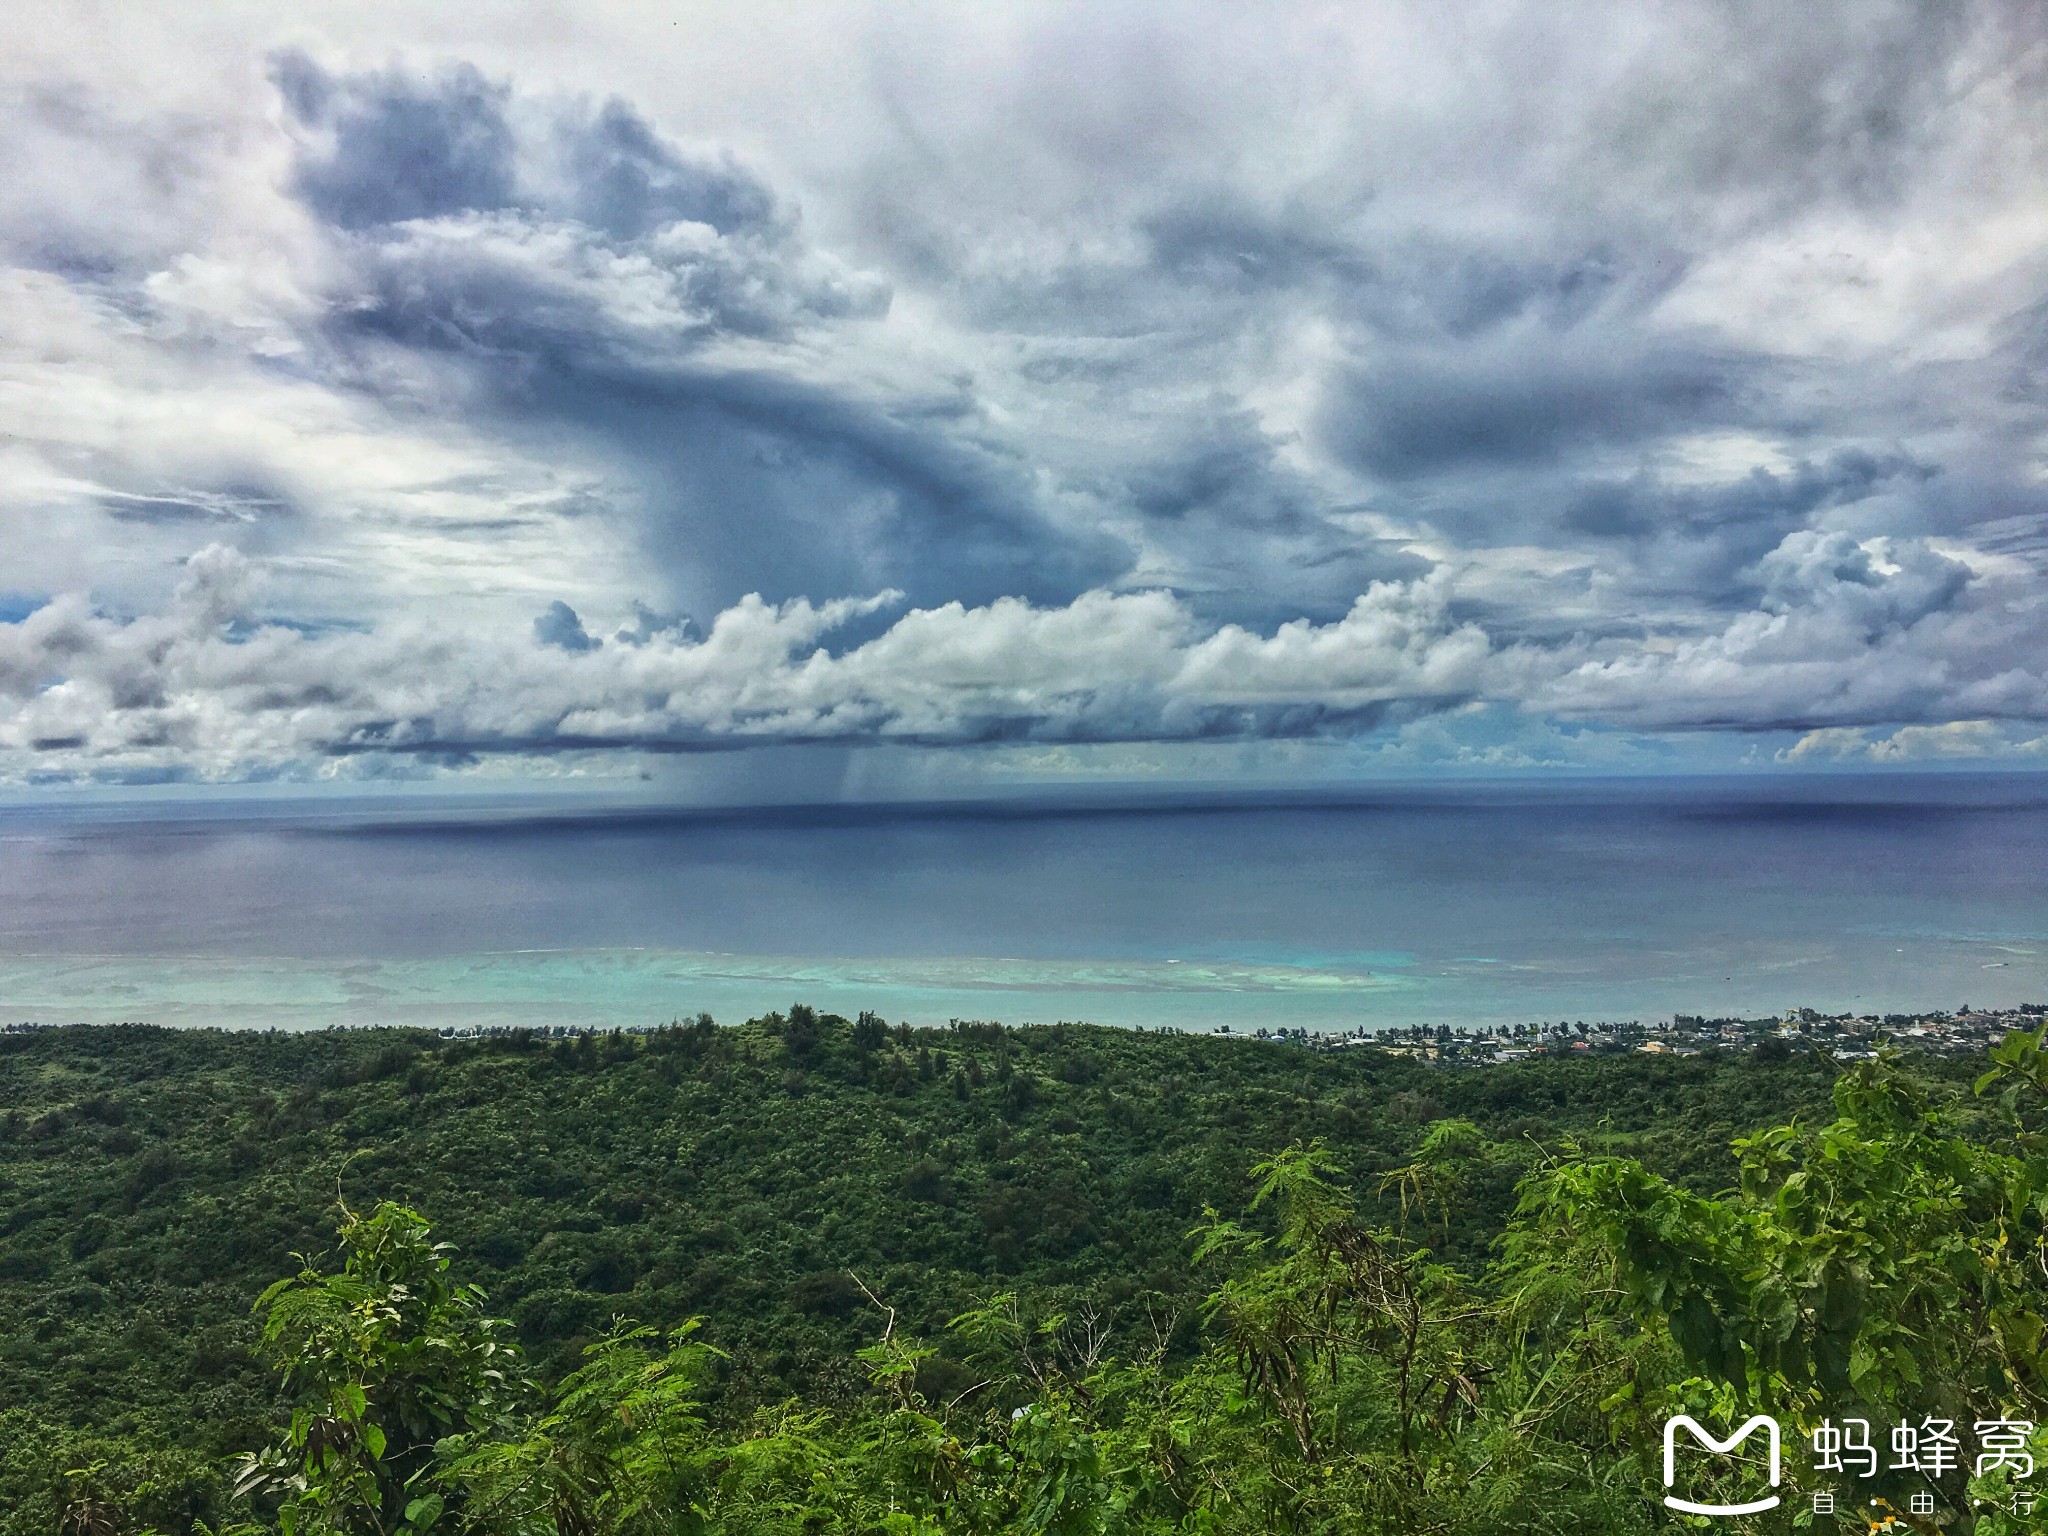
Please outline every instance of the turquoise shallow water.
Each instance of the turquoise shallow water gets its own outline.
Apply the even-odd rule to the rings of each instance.
[[[641,1025],[703,1010],[731,1020],[799,1000],[925,1022],[965,1017],[1239,1028],[1650,1017],[1671,1013],[1996,1005],[2048,997],[2048,780],[1984,779],[1656,782],[1550,787],[1385,790],[1345,799],[1192,800],[695,812],[640,807],[588,810],[503,802],[445,807],[225,806],[197,816],[81,808],[0,811],[0,1022],[117,1020],[297,1029],[343,1023]]]
[[[429,1025],[634,1025],[707,1010],[730,1021],[805,998],[881,1009],[893,1018],[1131,1019],[1203,1027],[1248,1021],[1315,1027],[1376,1010],[1413,982],[1365,973],[1242,964],[1040,961],[970,958],[864,961],[766,955],[740,956],[640,950],[578,950],[339,962],[268,957],[19,957],[0,963],[0,998],[9,999],[4,1016],[63,1022],[134,1018],[166,1023],[295,1028],[390,1023]]]

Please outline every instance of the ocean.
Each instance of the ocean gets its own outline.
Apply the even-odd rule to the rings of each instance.
[[[1791,1006],[1882,1012],[2048,1000],[2048,773],[1370,787],[1314,794],[1047,797],[968,803],[700,810],[503,800],[162,805],[51,803],[0,810],[0,1023],[122,1021],[291,1029],[370,1024],[639,1026],[705,1011],[728,1023],[796,1002],[926,1024],[957,1018],[1242,1030],[1770,1014]]]

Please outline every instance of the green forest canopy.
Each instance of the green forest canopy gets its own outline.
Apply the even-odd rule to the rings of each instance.
[[[192,1529],[195,1521],[311,1531],[1155,1531],[1647,1529],[1659,1523],[1656,1426],[1683,1405],[1709,1422],[1760,1405],[1797,1430],[1827,1413],[1975,1417],[2038,1408],[2043,1194],[2038,1043],[2012,1041],[1985,1096],[1971,1093],[1970,1063],[1867,1064],[1845,1077],[1823,1059],[1613,1057],[1450,1072],[1378,1055],[1075,1027],[909,1031],[795,1010],[749,1024],[549,1041],[393,1033],[231,1036],[120,1028],[2,1037],[0,1533]],[[2004,1528],[1951,1477],[1925,1529]],[[1904,1510],[1920,1484],[1888,1473],[1865,1488]]]

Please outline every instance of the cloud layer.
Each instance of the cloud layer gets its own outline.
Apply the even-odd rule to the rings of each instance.
[[[137,17],[92,40],[54,27],[0,77],[0,315],[0,777],[237,777],[790,743],[1165,742],[1370,735],[1482,702],[1567,727],[1653,734],[1795,732],[1786,761],[1920,761],[2031,741],[2048,715],[2048,323],[2048,26],[2029,5],[1878,5],[1835,20],[1776,7],[1657,6],[1625,34],[1574,9],[1378,7],[1261,21],[1241,9],[979,8],[905,34],[862,9],[823,14],[801,35],[711,12],[650,33],[640,12],[593,7],[557,36],[489,11],[429,33],[357,7],[282,30],[257,11],[166,32]]]

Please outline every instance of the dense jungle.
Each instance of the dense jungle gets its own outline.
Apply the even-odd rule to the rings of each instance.
[[[2041,1417],[2048,1076],[2040,1035],[2010,1037],[1988,1061],[1888,1059],[1843,1065],[1817,1053],[1626,1054],[1454,1069],[1362,1051],[1078,1026],[908,1028],[794,1008],[732,1028],[701,1018],[642,1033],[454,1038],[398,1030],[244,1035],[127,1026],[0,1035],[0,1535],[446,1533],[1638,1531],[1698,1520],[1663,1507],[1658,1431],[1673,1412],[1719,1423],[1766,1411],[1787,1425],[1785,1508],[1720,1526],[2020,1531],[2015,1464],[1939,1477],[1882,1467],[1838,1518],[1813,1514],[1801,1437],[1833,1420],[2015,1422]]]

